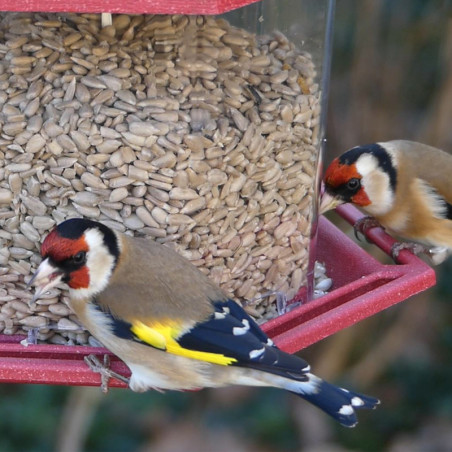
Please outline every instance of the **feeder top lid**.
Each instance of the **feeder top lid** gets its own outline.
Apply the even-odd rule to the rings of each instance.
[[[2,11],[24,11],[57,12],[96,13],[114,13],[143,14],[170,14],[211,15],[222,14],[258,1],[260,0],[141,0],[134,2],[126,2],[122,0],[82,0],[78,2],[70,2],[66,0],[5,0],[2,5]]]

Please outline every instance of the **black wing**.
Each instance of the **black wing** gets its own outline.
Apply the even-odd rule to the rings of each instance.
[[[181,347],[192,350],[221,354],[238,360],[231,365],[248,367],[302,381],[306,380],[306,374],[310,368],[306,362],[297,356],[286,353],[278,349],[252,318],[236,303],[232,299],[222,302],[214,302],[215,312],[207,321],[198,324],[188,332],[177,338],[177,342]]]

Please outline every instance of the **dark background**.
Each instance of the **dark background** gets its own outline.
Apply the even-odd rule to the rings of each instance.
[[[191,393],[156,393],[136,394],[123,390],[113,390],[105,397],[98,388],[76,388],[23,385],[0,385],[0,451],[151,451],[155,452],[254,451],[370,451],[411,452],[452,450],[452,299],[452,264],[450,260],[437,269],[439,283],[436,287],[304,350],[301,354],[311,362],[316,373],[336,382],[382,398],[382,405],[375,412],[361,413],[359,426],[352,430],[342,428],[300,399],[272,389],[235,388]],[[452,152],[452,1],[446,0],[337,0],[333,60],[329,102],[326,163],[350,147],[360,144],[399,138],[417,140]],[[336,223],[338,216],[332,213],[327,216]],[[368,246],[369,253],[376,247]]]

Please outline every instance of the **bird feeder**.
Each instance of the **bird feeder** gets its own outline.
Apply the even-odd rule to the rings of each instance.
[[[243,301],[253,300],[272,290],[287,296],[291,310],[263,323],[263,328],[285,351],[294,352],[435,284],[434,273],[427,265],[404,250],[399,265],[381,265],[324,219],[316,217],[329,71],[333,0],[140,1],[129,4],[116,0],[69,4],[64,0],[22,0],[3,3],[0,52],[4,56],[0,76],[0,99],[3,117],[0,149],[4,154],[4,172],[0,174],[0,213],[4,226],[0,239],[11,247],[0,251],[0,264],[25,277],[38,262],[36,246],[54,224],[76,215],[92,218],[127,233],[145,235],[174,246],[232,296]],[[98,347],[45,344],[22,346],[24,336],[15,334],[16,323],[9,326],[9,334],[0,335],[0,381],[84,385],[99,385],[100,379],[83,362],[85,355],[109,353]],[[335,284],[329,294],[312,300],[314,261],[323,261]],[[65,307],[50,296],[35,317],[45,323]],[[380,230],[372,229],[367,235],[387,252],[392,239]],[[20,302],[15,304],[22,326],[31,321]],[[126,375],[128,367],[112,356],[112,369]],[[359,215],[353,210],[340,210],[352,222]],[[36,11],[59,12],[53,17]],[[272,313],[267,303],[263,319]],[[112,379],[111,386],[123,385]]]

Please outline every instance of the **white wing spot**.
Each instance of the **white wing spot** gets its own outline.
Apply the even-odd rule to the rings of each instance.
[[[224,312],[215,312],[214,317],[216,320],[220,320],[225,319],[226,315],[226,313]]]
[[[229,307],[223,307],[223,313],[228,314],[230,314],[230,310]]]
[[[362,406],[364,405],[364,401],[359,397],[356,396],[351,399],[352,406],[357,407]]]
[[[269,338],[268,337],[266,345],[269,346],[274,346],[274,342]]]
[[[338,413],[342,415],[350,415],[354,413],[353,407],[350,405],[344,405],[339,409]]]
[[[246,334],[249,330],[250,326],[249,327],[249,322],[247,319],[243,319],[242,321],[243,327],[234,327],[233,330],[233,335],[238,336]]]
[[[255,359],[259,357],[265,352],[265,348],[261,348],[263,349],[253,350],[249,353],[250,359]]]

